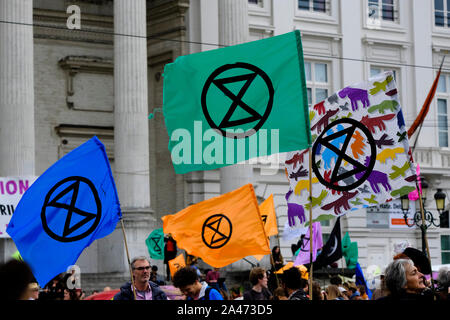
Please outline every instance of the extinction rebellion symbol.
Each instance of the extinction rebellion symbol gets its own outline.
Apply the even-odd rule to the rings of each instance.
[[[41,218],[43,228],[50,237],[61,242],[73,242],[85,238],[95,230],[99,223],[101,218],[102,206],[98,193],[93,183],[86,178],[78,176],[73,176],[64,179],[55,184],[46,195],[44,203],[42,207]],[[81,201],[76,202],[78,198],[83,198],[83,206],[81,207]]]
[[[205,117],[211,128],[216,130],[220,134],[225,137],[239,139],[248,137],[256,133],[264,124],[271,112],[274,98],[274,89],[271,80],[265,72],[256,66],[246,63],[239,63],[224,65],[218,68],[208,77],[203,88],[201,98],[202,109]],[[239,90],[237,94],[228,88],[231,85],[236,87],[236,83]],[[241,129],[244,132],[234,132],[228,128]],[[249,95],[251,103],[244,102]],[[254,123],[252,126],[243,127],[243,125]],[[266,92],[266,96],[261,97],[261,92]],[[259,93],[258,98],[255,99],[255,92]],[[209,97],[209,95],[214,96],[214,99]],[[239,106],[242,110],[237,110]]]
[[[319,181],[325,186],[331,189],[339,191],[349,191],[354,189],[366,181],[372,172],[375,165],[376,157],[376,145],[373,137],[368,128],[356,120],[349,118],[337,120],[328,125],[322,133],[316,140],[313,146],[312,151],[313,157],[312,168]],[[360,162],[349,154],[350,145],[355,136],[356,131],[363,141],[367,151],[363,157],[359,157],[364,161]],[[332,170],[330,175],[327,179],[323,173],[328,169]],[[350,170],[343,168],[344,161],[350,164]],[[331,159],[334,158],[335,162],[333,167],[329,160],[327,164],[326,159]],[[318,161],[317,157],[321,159],[321,168],[317,165]],[[339,183],[344,182],[344,184]]]
[[[228,217],[222,214],[217,214],[209,217],[204,223],[202,229],[202,239],[206,246],[212,249],[217,249],[222,247],[230,240],[232,232],[232,226],[231,222]]]

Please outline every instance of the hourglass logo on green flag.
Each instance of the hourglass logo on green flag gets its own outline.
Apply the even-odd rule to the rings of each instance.
[[[176,173],[184,173],[200,170],[208,170],[230,165],[251,159],[309,147],[311,142],[306,85],[300,31],[289,33],[261,40],[180,57],[173,63],[166,65],[164,72],[163,110],[166,127],[170,138],[169,148]]]
[[[154,230],[145,241],[148,249],[149,254],[152,259],[161,260],[165,259],[164,258],[164,235],[163,230],[164,229],[160,228]]]

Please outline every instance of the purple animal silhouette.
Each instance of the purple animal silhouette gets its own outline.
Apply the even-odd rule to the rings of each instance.
[[[392,189],[388,181],[388,176],[384,173],[379,171],[373,170],[369,176],[367,180],[368,180],[372,189],[374,193],[380,193],[381,191],[379,185],[380,184],[383,186],[386,191],[390,191]],[[355,173],[355,178],[359,180],[360,179],[361,179],[365,172],[364,171],[356,174]],[[370,156],[367,156],[365,162],[365,163],[366,168],[369,164],[371,159]]]
[[[306,221],[305,212],[303,207],[304,206],[293,203],[287,203],[288,205],[288,222],[290,227],[296,226],[295,225],[295,217],[299,217],[300,223],[302,223]],[[285,197],[286,201],[288,201],[290,197],[293,192],[294,191],[290,189],[286,194]]]
[[[305,212],[303,207],[304,206],[293,203],[288,203],[288,222],[290,227],[292,227],[296,225],[295,217],[298,217],[300,221],[300,225],[306,221]]]
[[[289,199],[291,194],[293,193],[293,190],[289,189],[290,190],[286,193],[285,198],[288,203],[288,201]]]
[[[362,102],[364,108],[368,107],[370,106],[370,102],[368,96],[368,91],[366,90],[355,88],[354,88],[347,87],[343,89],[338,93],[340,98],[345,98],[347,95],[350,100],[352,106],[352,110],[355,111],[358,109],[358,101]]]

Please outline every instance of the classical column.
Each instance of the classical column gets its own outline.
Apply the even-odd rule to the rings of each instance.
[[[0,133],[0,176],[22,176],[35,174],[34,95],[33,62],[33,7],[32,0],[11,1],[7,0],[0,0]]]
[[[0,137],[0,176],[35,176],[35,143],[34,120],[34,89],[33,66],[33,7],[32,0],[13,1],[9,0],[0,0]],[[12,239],[0,239],[0,263],[9,259],[11,255],[16,249]]]
[[[149,156],[148,101],[146,18],[146,0],[114,0],[114,7],[114,135],[115,139],[114,164],[114,174],[122,210],[130,257],[146,254],[142,249],[149,232],[153,227],[152,223],[154,219],[150,205]],[[122,231],[116,230],[116,237],[123,242]],[[122,253],[117,252],[118,258],[125,258]],[[101,270],[108,271],[108,266],[104,265]]]
[[[148,114],[146,26],[146,0],[114,0],[114,85],[115,103],[114,107],[115,165],[115,178],[122,209],[150,208],[149,163]]]
[[[249,37],[248,22],[248,0],[218,0],[219,26],[219,42],[220,44],[229,46],[247,42]],[[238,164],[236,165],[224,167],[220,169],[221,176],[220,180],[221,184],[221,192],[222,194],[233,190],[245,184],[253,182],[253,166],[249,164]]]

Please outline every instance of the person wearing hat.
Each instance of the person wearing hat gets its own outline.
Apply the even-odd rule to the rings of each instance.
[[[38,283],[34,282],[30,283],[29,282],[28,289],[28,293],[29,297],[28,300],[38,300],[39,296],[39,287]]]

